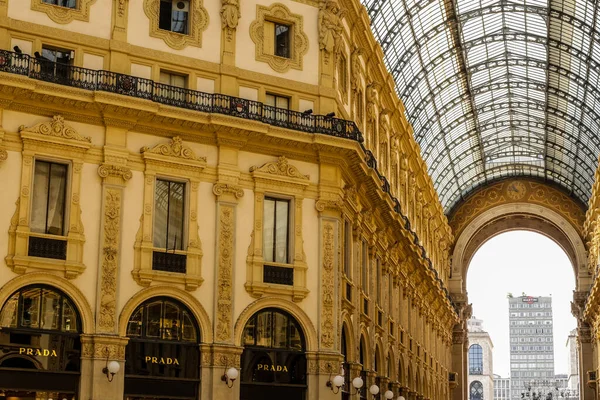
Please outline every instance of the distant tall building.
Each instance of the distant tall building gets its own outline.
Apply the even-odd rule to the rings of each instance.
[[[494,374],[493,378],[494,380],[494,400],[511,400],[511,391],[510,393],[511,386],[511,382],[510,378],[503,378],[500,376]]]
[[[469,386],[469,400],[493,400],[493,390],[494,386],[493,375],[493,362],[492,355],[493,345],[488,332],[484,331],[482,325],[482,321],[473,317],[467,321],[469,346],[468,359],[469,374],[468,378]]]
[[[570,397],[579,397],[575,395],[579,393],[579,384],[580,380],[579,371],[579,356],[577,340],[577,330],[575,329],[570,332],[566,343],[567,351],[567,387],[571,395]]]
[[[553,339],[552,297],[539,297],[525,296],[513,297],[509,294],[510,353],[511,395],[512,400],[521,399],[523,393],[526,396],[534,392],[546,394],[555,390]]]

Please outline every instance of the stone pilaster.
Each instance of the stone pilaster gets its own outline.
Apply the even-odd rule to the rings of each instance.
[[[234,381],[227,384],[222,378],[227,370],[232,367],[240,369],[241,365],[241,355],[244,348],[231,345],[216,345],[201,345],[201,352],[202,356],[201,367],[202,392],[200,398],[204,398],[225,400],[236,400],[240,398],[240,385],[241,377]]]
[[[129,339],[127,337],[96,335],[81,335],[82,346],[81,357],[81,374],[79,398],[84,399],[122,400],[124,389],[125,359],[125,349]],[[113,376],[108,376],[102,371],[110,361],[117,361],[120,366],[120,371]]]

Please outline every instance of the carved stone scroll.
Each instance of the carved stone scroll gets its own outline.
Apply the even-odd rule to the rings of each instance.
[[[233,271],[234,249],[235,213],[235,206],[221,203],[219,207],[218,267],[217,278],[217,307],[216,330],[215,335],[218,342],[232,342],[232,277]]]
[[[322,261],[321,284],[321,329],[320,344],[322,348],[333,349],[336,335],[335,336],[334,311],[335,293],[334,289],[335,285],[335,222],[330,220],[323,220],[322,243]]]

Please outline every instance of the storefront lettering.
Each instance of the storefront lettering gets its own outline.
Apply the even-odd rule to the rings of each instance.
[[[258,364],[257,366],[257,370],[262,371],[286,372],[288,372],[287,366],[276,365],[272,364],[271,365],[267,364]]]
[[[180,365],[178,360],[177,358],[161,357],[156,357],[146,356],[144,360],[148,363],[156,364],[171,365]]]
[[[41,349],[25,348],[19,348],[19,354],[22,355],[22,354],[34,356],[53,357],[57,357],[57,355],[56,350]]]

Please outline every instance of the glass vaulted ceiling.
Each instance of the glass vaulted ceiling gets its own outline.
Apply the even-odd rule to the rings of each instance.
[[[556,182],[586,204],[590,195],[600,147],[600,53],[599,0],[362,0],[371,18],[373,32],[383,48],[386,63],[396,82],[397,91],[400,96],[443,206],[448,211],[468,193],[486,182],[509,176],[530,176]]]

